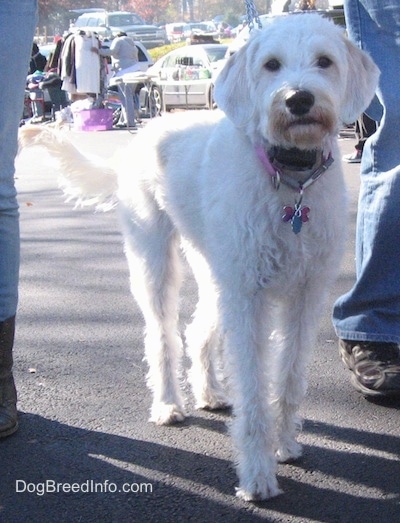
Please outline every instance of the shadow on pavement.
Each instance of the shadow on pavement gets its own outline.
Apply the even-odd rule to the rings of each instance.
[[[29,413],[20,413],[20,430],[16,435],[1,442],[0,507],[0,521],[17,523],[22,522],[137,522],[197,522],[317,521],[326,522],[397,521],[400,514],[399,451],[398,438],[338,427],[311,421],[305,421],[304,433],[331,439],[376,450],[375,455],[366,456],[360,451],[339,452],[333,448],[305,446],[305,457],[295,464],[280,466],[278,471],[279,483],[286,493],[270,501],[257,504],[244,504],[233,496],[236,477],[232,465],[228,461],[157,443],[73,427]],[[224,420],[188,418],[187,425],[198,424],[209,430],[225,431]],[[48,492],[40,495],[39,487],[49,480],[51,490],[59,483],[65,485],[80,484],[82,492]],[[335,478],[343,478],[353,486],[351,493],[335,489]],[[319,484],[312,480],[315,474],[333,477],[333,481]],[[379,489],[381,495],[373,499],[364,494],[365,488]],[[135,491],[127,493],[122,491],[127,485]]]

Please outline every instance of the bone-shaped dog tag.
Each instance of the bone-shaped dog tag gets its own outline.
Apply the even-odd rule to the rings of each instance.
[[[281,219],[285,222],[290,222],[292,227],[292,231],[297,235],[301,230],[302,224],[309,221],[308,213],[310,212],[310,208],[306,206],[302,207],[301,204],[296,203],[294,208],[289,206],[284,206],[284,214]]]

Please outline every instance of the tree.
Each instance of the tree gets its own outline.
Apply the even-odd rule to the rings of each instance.
[[[130,4],[134,4],[132,10],[137,13],[148,22],[155,23],[160,23],[166,21],[165,16],[171,2],[168,0],[153,0],[150,2],[147,0],[135,0]]]
[[[177,22],[183,20],[208,20],[218,15],[223,15],[225,19],[230,22],[243,15],[246,11],[244,0],[206,0],[75,0],[39,0],[39,30],[42,34],[44,26],[49,34],[61,34],[69,28],[71,22],[75,20],[78,15],[70,10],[81,9],[83,4],[85,8],[102,8],[110,11],[119,10],[125,10],[138,13],[146,22],[161,23]],[[272,0],[254,0],[259,14],[267,12]]]

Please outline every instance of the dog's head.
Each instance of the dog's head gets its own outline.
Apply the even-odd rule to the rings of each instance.
[[[336,134],[340,123],[353,123],[373,99],[379,76],[379,70],[368,55],[352,44],[346,37],[342,29],[318,14],[298,14],[273,18],[268,26],[262,30],[254,30],[247,44],[231,57],[217,78],[215,88],[215,99],[218,105],[235,125],[242,128],[255,141],[263,140],[273,145],[303,149],[322,147],[328,138]]]

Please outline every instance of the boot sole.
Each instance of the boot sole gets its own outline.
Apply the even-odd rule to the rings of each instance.
[[[15,425],[14,425],[6,430],[0,432],[0,439],[10,436],[16,432],[18,430],[19,426],[18,422],[16,422]]]

